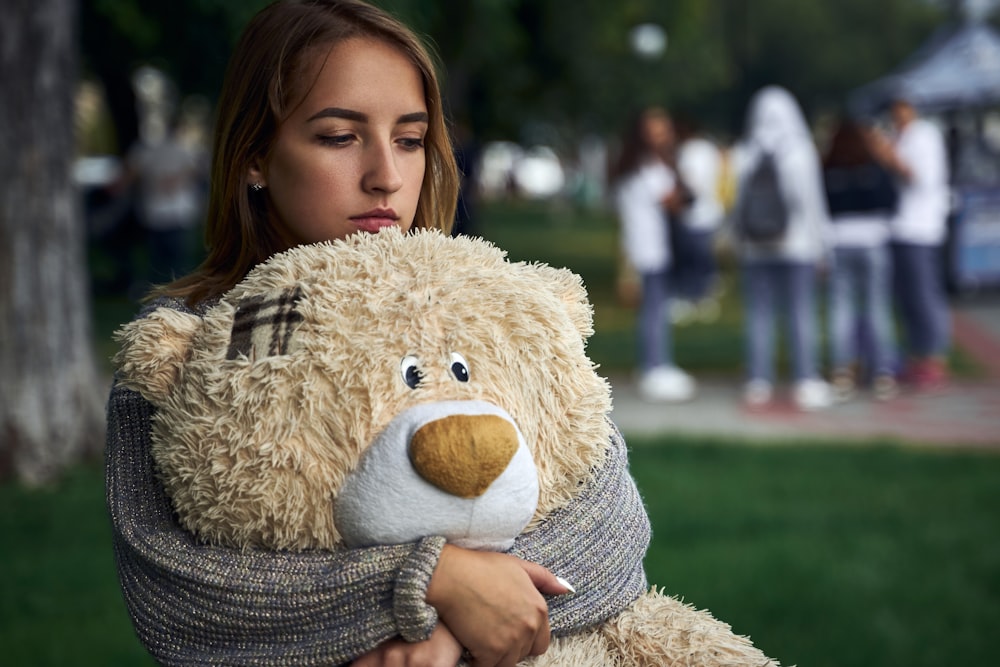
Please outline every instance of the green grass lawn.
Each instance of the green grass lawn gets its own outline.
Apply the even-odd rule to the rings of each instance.
[[[0,597],[0,644],[3,648],[2,664],[12,667],[33,667],[71,665],[89,666],[155,665],[135,638],[118,589],[112,553],[110,524],[104,509],[103,472],[97,465],[75,467],[57,486],[30,490],[16,484],[0,484],[0,570],[3,582]]]
[[[1000,457],[991,453],[914,450],[873,443],[868,446],[807,445],[802,447],[733,445],[700,439],[632,439],[632,468],[650,511],[655,539],[646,559],[649,581],[716,615],[784,664],[817,667],[984,665],[996,662],[993,634],[1000,621]],[[135,639],[118,592],[103,501],[102,474],[97,466],[82,466],[55,488],[29,490],[15,484],[0,485],[0,566],[4,579],[0,608],[0,638],[5,666],[136,665],[152,664]]]
[[[990,453],[960,453],[879,446],[734,447],[703,440],[701,446],[652,440],[632,442],[632,468],[649,507],[655,537],[646,561],[649,579],[698,607],[707,608],[785,665],[823,667],[983,665],[996,661],[992,630],[1000,620],[1000,456]]]

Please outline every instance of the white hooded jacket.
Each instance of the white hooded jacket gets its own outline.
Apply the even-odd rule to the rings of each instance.
[[[796,101],[787,90],[774,86],[762,88],[752,99],[748,111],[745,135],[736,153],[735,166],[737,177],[737,210],[745,181],[765,152],[774,155],[781,189],[789,206],[790,214],[787,232],[781,240],[773,243],[756,243],[739,240],[740,254],[745,261],[779,260],[808,263],[818,262],[826,255],[830,222],[823,186],[819,156],[805,119]]]
[[[671,261],[668,218],[662,202],[674,189],[677,181],[673,172],[664,162],[648,161],[622,181],[615,192],[615,202],[621,226],[621,240],[623,253],[637,272],[646,274],[664,271],[670,267]]]

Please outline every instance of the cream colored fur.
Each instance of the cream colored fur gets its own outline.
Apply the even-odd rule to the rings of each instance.
[[[367,446],[396,414],[425,401],[486,400],[506,410],[518,424],[539,468],[539,504],[532,524],[568,502],[604,455],[609,438],[610,390],[586,355],[585,342],[592,332],[592,310],[580,278],[570,271],[537,264],[508,262],[503,252],[486,242],[426,232],[405,235],[392,230],[287,251],[259,266],[202,318],[163,308],[119,331],[122,349],[116,358],[121,381],[158,407],[153,426],[153,453],[183,525],[211,543],[284,549],[332,548],[341,541],[330,510],[337,492]],[[682,665],[774,665],[749,642],[712,617],[653,590],[617,618],[582,636],[555,640],[548,654],[524,663],[536,667]],[[252,297],[297,289],[302,291],[297,310],[301,316],[282,355],[253,354],[226,359],[236,309]],[[408,355],[419,358],[424,378],[415,390],[402,381],[399,362]],[[459,383],[451,372],[452,352],[467,359],[471,379]]]

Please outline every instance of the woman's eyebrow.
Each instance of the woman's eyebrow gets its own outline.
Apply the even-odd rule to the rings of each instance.
[[[337,118],[366,123],[369,119],[368,115],[357,111],[336,107],[328,107],[319,111],[308,118],[308,122],[323,118]],[[417,123],[429,123],[429,116],[427,112],[420,111],[401,115],[396,122],[398,124]]]
[[[397,120],[397,124],[416,123],[429,123],[429,116],[427,112],[423,112],[422,111],[402,115]]]
[[[322,118],[338,118],[362,122],[368,122],[368,116],[358,111],[335,107],[329,107],[323,109],[309,117],[308,122]]]

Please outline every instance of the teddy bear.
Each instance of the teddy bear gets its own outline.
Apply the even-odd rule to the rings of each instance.
[[[157,407],[152,427],[153,458],[181,524],[205,542],[250,548],[309,550],[410,542],[437,534],[462,547],[503,551],[578,495],[608,454],[612,435],[610,387],[587,355],[586,343],[593,331],[592,308],[580,277],[568,270],[537,263],[509,261],[503,251],[483,239],[393,229],[292,248],[262,263],[201,316],[162,307],[119,330],[118,378]],[[582,632],[554,637],[547,653],[522,661],[525,667],[778,665],[716,618],[652,587],[620,614]]]

